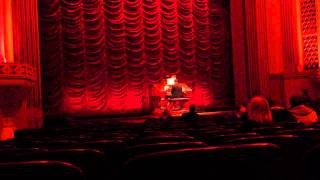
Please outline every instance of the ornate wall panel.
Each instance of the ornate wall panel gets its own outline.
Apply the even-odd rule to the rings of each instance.
[[[319,68],[318,46],[317,14],[316,0],[301,0],[301,20],[302,36],[303,50],[304,56],[303,54],[304,60],[304,67],[306,70]]]

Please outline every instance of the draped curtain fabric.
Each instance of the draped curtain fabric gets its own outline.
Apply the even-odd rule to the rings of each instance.
[[[233,89],[230,29],[229,20],[229,8],[227,0],[39,0],[40,35],[44,105],[44,109],[47,114],[72,113],[93,114],[106,114],[139,112],[146,109],[152,85],[160,82],[165,75],[177,75],[179,81],[188,84],[193,90],[191,103],[208,108],[232,105],[233,99]]]

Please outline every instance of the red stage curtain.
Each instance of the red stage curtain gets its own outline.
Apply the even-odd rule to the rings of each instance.
[[[188,84],[193,90],[192,103],[208,107],[227,106],[233,103],[233,90],[230,28],[229,21],[229,8],[226,0],[39,0],[40,33],[44,108],[47,114],[67,113],[100,114],[140,112],[145,108],[143,100],[148,99],[151,84],[157,83],[166,75],[176,74],[179,81]]]

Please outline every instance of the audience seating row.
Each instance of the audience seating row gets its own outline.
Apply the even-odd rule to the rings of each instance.
[[[278,123],[271,127],[254,128],[249,131],[241,131],[241,122],[234,119],[230,119],[219,116],[199,120],[196,124],[190,124],[177,120],[165,123],[150,119],[143,123],[136,123],[102,120],[80,120],[69,127],[44,128],[39,130],[20,130],[15,133],[15,139],[0,143],[0,177],[29,177],[35,179],[65,178],[74,179],[121,179],[126,180],[133,179],[176,179],[188,178],[237,179],[264,179],[268,180],[281,179],[320,179],[320,175],[312,164],[320,162],[320,125],[316,124],[306,127],[299,123],[289,122]],[[22,171],[20,175],[16,174],[18,170]],[[48,177],[44,177],[46,173],[41,173],[47,172]],[[42,171],[37,174],[37,169]],[[56,171],[57,175],[51,175]]]

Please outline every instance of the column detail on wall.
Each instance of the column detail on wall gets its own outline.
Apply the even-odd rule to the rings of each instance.
[[[245,34],[246,34],[244,26],[245,20],[244,13],[244,0],[230,0],[230,11],[231,23],[232,41],[233,69],[234,75],[235,101],[237,105],[239,105],[244,102],[248,101],[248,96],[247,65],[246,60],[247,62],[246,45],[246,38]]]
[[[13,43],[12,24],[12,0],[2,0],[4,1],[0,1],[0,63],[5,63],[14,62],[13,47]]]
[[[0,65],[0,135],[2,140],[6,139],[3,134],[8,135],[8,132],[3,132],[10,126],[11,130],[14,129],[30,128],[41,127],[42,121],[42,112],[40,87],[40,69],[38,27],[38,15],[37,1],[21,0],[2,0],[0,6],[0,48],[1,52]]]
[[[246,23],[245,23],[247,42],[247,69],[249,88],[249,92],[251,96],[253,95],[260,94],[265,96],[269,96],[269,89],[270,87],[269,82],[268,55],[268,42],[267,33],[266,0],[246,0],[245,3],[245,17]]]
[[[298,27],[297,20],[297,13],[296,15],[297,10],[296,3],[295,4],[293,0],[281,0],[280,3],[280,7],[281,11],[280,13],[281,17],[282,43],[283,41],[282,46],[283,46],[282,50],[284,61],[284,66],[285,68],[283,69],[285,74],[292,73],[296,72],[298,68],[298,64],[300,55],[297,36],[298,30],[297,32]]]

